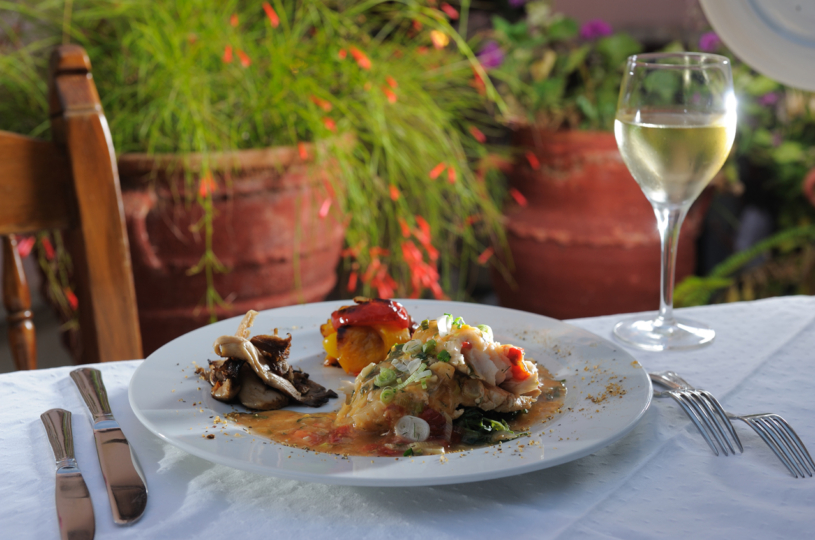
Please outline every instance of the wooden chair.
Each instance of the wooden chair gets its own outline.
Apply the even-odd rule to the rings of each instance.
[[[3,245],[3,297],[8,316],[10,344],[17,369],[36,368],[36,347],[29,289],[13,235],[62,228],[73,263],[82,347],[82,363],[143,358],[131,265],[115,154],[108,126],[90,70],[90,61],[84,49],[75,45],[62,45],[50,56],[49,99],[53,142],[43,141],[0,131],[0,233]]]

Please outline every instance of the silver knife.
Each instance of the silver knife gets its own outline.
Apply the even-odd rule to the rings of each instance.
[[[80,368],[70,373],[92,415],[92,421],[97,453],[107,489],[115,523],[120,524],[131,524],[138,520],[144,512],[147,501],[147,487],[132,450],[119,425],[112,414],[100,371],[92,368]]]
[[[61,409],[52,409],[42,414],[41,418],[54,453],[57,466],[55,497],[61,540],[93,540],[95,532],[94,512],[89,492],[75,459],[72,436],[71,412]]]

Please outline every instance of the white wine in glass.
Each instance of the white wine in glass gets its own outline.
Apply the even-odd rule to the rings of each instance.
[[[624,161],[654,209],[661,238],[662,256],[660,312],[651,317],[626,319],[614,327],[614,335],[627,344],[647,350],[684,349],[700,346],[713,341],[715,331],[702,323],[674,317],[672,304],[677,244],[680,227],[690,206],[721,168],[731,150],[736,128],[736,101],[733,93],[729,59],[718,55],[689,53],[635,55],[629,58],[621,87],[615,126],[615,136]]]

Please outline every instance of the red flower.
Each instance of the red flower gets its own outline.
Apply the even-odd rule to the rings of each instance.
[[[435,180],[444,170],[447,166],[445,162],[441,162],[429,172],[429,178],[433,180]]]
[[[297,145],[299,157],[303,160],[307,160],[309,156],[307,151],[306,146],[303,142],[298,142]]]
[[[470,86],[474,87],[480,95],[484,95],[486,92],[486,87],[485,83],[483,79],[477,70],[473,66],[473,71],[474,79]]]
[[[421,216],[415,216],[416,221],[421,231],[425,234],[428,239],[430,238],[431,230],[429,223]]]
[[[30,254],[36,241],[35,237],[31,236],[29,236],[18,239],[17,246],[17,252],[21,258],[26,258]]]
[[[527,206],[528,203],[526,197],[519,191],[515,188],[510,188],[509,193],[515,200],[520,206]]]
[[[362,69],[369,70],[371,69],[371,62],[367,56],[361,51],[355,47],[351,46],[353,47],[349,47],[349,51],[358,64]]]
[[[239,49],[238,48],[237,53],[239,57],[241,65],[245,68],[250,66],[251,65],[251,61],[247,54],[241,50]]]
[[[239,21],[238,17],[236,13],[233,13],[230,18],[230,23],[232,27],[236,27],[239,25]]]
[[[395,103],[397,100],[397,95],[392,91],[390,87],[383,85],[382,88],[383,93],[386,95],[387,99],[390,103]]]
[[[338,53],[338,56],[340,60],[344,60],[347,56],[347,53],[345,49],[340,49]]]
[[[332,204],[332,199],[328,198],[323,201],[323,202],[319,210],[318,215],[321,219],[326,218],[329,212],[330,208]]]
[[[417,20],[413,20],[412,23],[413,28],[417,31],[417,32],[421,30],[423,26],[421,22]]]
[[[393,201],[397,201],[398,200],[400,196],[400,192],[396,186],[392,184],[389,187],[390,197]]]
[[[310,98],[313,103],[327,112],[331,111],[333,107],[331,103],[323,99],[313,95]]]
[[[334,188],[332,184],[329,180],[325,179],[323,183],[323,186],[328,196],[332,198],[335,198],[336,194]]]
[[[452,184],[456,182],[457,177],[457,173],[455,169],[451,166],[452,167],[449,167],[447,171],[448,175],[448,182]]]
[[[207,197],[209,194],[214,193],[217,189],[217,185],[212,177],[211,173],[207,172],[199,181],[199,196],[203,198]]]
[[[409,238],[410,234],[410,230],[408,225],[406,221],[402,218],[400,217],[398,220],[401,230],[402,236],[405,238]]]
[[[490,246],[483,251],[479,256],[477,260],[480,264],[484,265],[494,254],[494,249]]]
[[[529,163],[530,167],[534,170],[535,170],[539,169],[540,165],[539,159],[537,157],[532,151],[528,151],[525,156]]]
[[[332,118],[327,117],[323,117],[322,121],[327,129],[331,131],[336,131],[336,125]]]
[[[387,75],[386,80],[387,84],[392,88],[395,89],[399,86],[397,82],[393,77]]]
[[[73,291],[66,287],[63,291],[66,298],[72,310],[76,310],[78,306],[78,300],[76,296]]]
[[[447,3],[442,3],[440,7],[443,12],[451,19],[456,20],[459,18],[459,14],[457,10]]]
[[[482,144],[486,142],[486,136],[475,126],[470,125],[472,126],[469,126],[469,131],[472,135],[478,142]]]
[[[225,63],[231,63],[233,59],[233,50],[231,45],[226,45],[224,51],[223,57],[222,58]]]
[[[279,18],[275,11],[272,7],[268,2],[263,2],[262,6],[269,20],[272,27],[275,28],[279,27],[280,22]]]
[[[51,243],[49,238],[45,236],[41,238],[41,245],[45,253],[45,258],[49,261],[53,260],[55,256],[55,251]]]
[[[471,215],[466,218],[465,223],[469,226],[471,226],[476,223],[482,220],[484,218],[479,214],[473,214],[475,215]]]
[[[356,290],[358,279],[358,275],[356,271],[352,271],[349,276],[348,284],[347,285],[347,289],[349,292],[353,292]]]
[[[428,48],[424,46],[419,46],[416,50],[417,54],[422,55],[426,54],[428,52]]]

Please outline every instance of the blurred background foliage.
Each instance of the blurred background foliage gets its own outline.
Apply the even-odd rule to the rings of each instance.
[[[347,229],[344,295],[466,297],[472,284],[470,269],[493,262],[482,256],[489,247],[503,245],[499,206],[504,196],[493,149],[484,142],[499,129],[487,108],[504,106],[489,81],[473,84],[482,69],[456,26],[467,27],[468,1],[455,8],[427,1],[275,0],[257,2],[249,0],[148,2],[137,0],[37,0],[20,2],[1,1],[0,78],[0,128],[38,137],[48,137],[46,71],[48,54],[57,43],[76,42],[87,50],[117,152],[202,153],[323,141],[321,159],[336,165],[331,189],[338,194]],[[222,270],[208,243],[200,271]],[[213,189],[190,189],[205,206]],[[230,291],[209,291],[217,302]],[[192,187],[204,178],[189,178]]]

